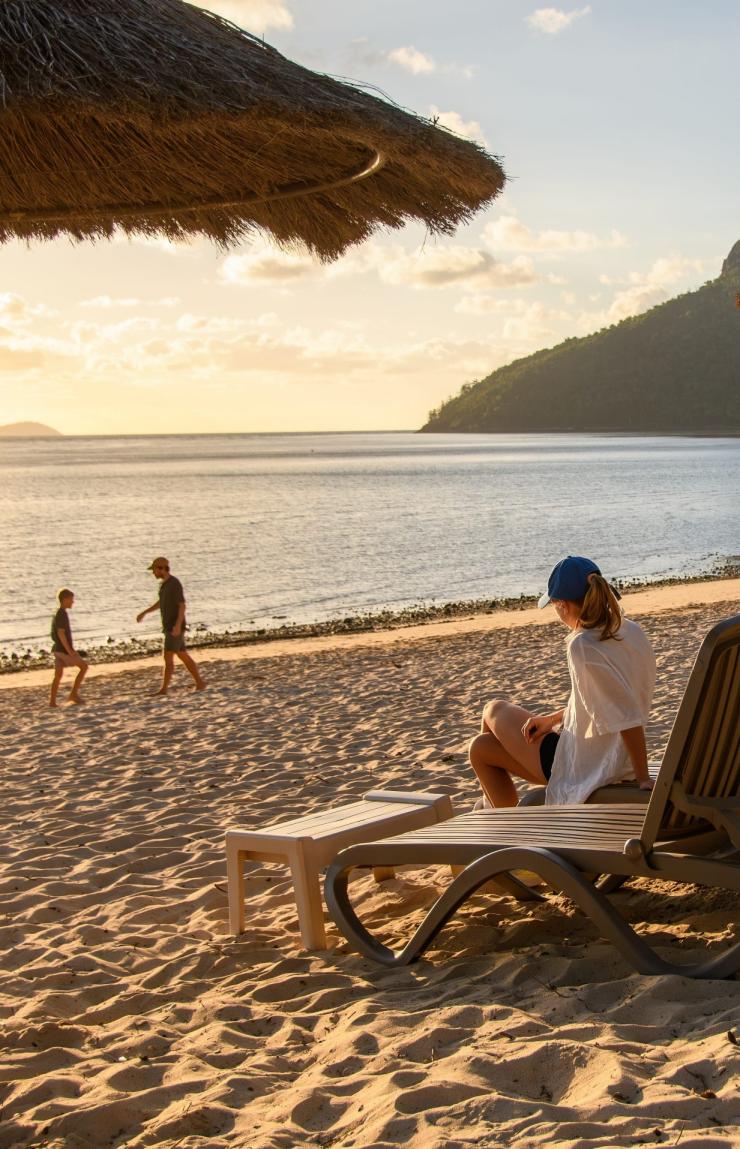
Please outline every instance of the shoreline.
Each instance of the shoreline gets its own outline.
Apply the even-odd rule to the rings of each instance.
[[[441,604],[419,603],[400,608],[361,612],[339,618],[301,623],[284,623],[277,627],[261,627],[250,630],[211,630],[196,624],[195,628],[189,628],[188,650],[204,651],[214,648],[225,649],[312,638],[367,634],[450,621],[472,615],[483,616],[505,612],[519,612],[536,607],[537,596],[523,595],[488,599],[461,600]],[[105,643],[88,646],[83,639],[79,650],[95,666],[144,661],[161,652],[161,634],[146,638],[132,637],[116,640],[109,637]],[[652,580],[648,579],[613,580],[614,585],[623,596],[637,590],[730,581],[740,578],[740,557],[733,556],[710,572]],[[25,654],[0,652],[0,686],[5,678],[52,667],[51,653],[43,647],[33,651],[28,647]]]
[[[225,649],[316,638],[369,634],[411,627],[424,627],[437,622],[447,622],[470,616],[487,616],[501,612],[514,613],[536,608],[537,596],[523,594],[518,596],[454,601],[437,605],[433,603],[415,603],[402,608],[360,612],[339,618],[301,623],[284,623],[277,627],[260,627],[253,629],[213,630],[197,625],[188,632],[188,650],[203,652],[214,648]],[[117,640],[111,638],[97,645],[87,645],[83,638],[79,649],[94,666],[143,661],[161,653],[161,634],[146,638],[130,637]],[[656,579],[612,580],[623,596],[639,590],[732,581],[740,578],[740,559],[733,556],[710,572]],[[43,647],[33,651],[28,647],[25,654],[0,652],[0,685],[7,676],[15,677],[28,672],[51,668],[51,653]]]
[[[232,662],[273,658],[342,649],[388,645],[429,638],[532,626],[547,626],[555,623],[551,610],[540,611],[533,597],[521,596],[515,599],[449,604],[439,608],[418,608],[375,616],[357,616],[331,623],[279,628],[269,632],[211,636],[207,641],[189,643],[188,649],[195,654],[199,663]],[[679,578],[628,586],[620,584],[625,613],[632,616],[736,601],[740,613],[740,576],[727,574]],[[87,680],[161,666],[161,641],[156,639],[140,652],[103,648],[101,652],[88,651],[91,663]],[[47,655],[32,665],[20,663],[18,669],[0,669],[0,690],[31,688],[48,683],[51,670],[50,659]],[[95,661],[97,653],[110,656]]]

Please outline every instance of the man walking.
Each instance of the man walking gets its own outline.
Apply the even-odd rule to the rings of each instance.
[[[162,684],[157,694],[164,695],[168,692],[174,669],[174,656],[177,656],[192,676],[197,690],[202,690],[206,687],[197,665],[187,651],[185,641],[185,611],[186,607],[182,583],[171,573],[168,560],[161,556],[154,559],[148,568],[161,583],[159,591],[158,601],[137,615],[136,621],[141,622],[147,614],[160,609],[164,637],[163,646],[164,665]]]

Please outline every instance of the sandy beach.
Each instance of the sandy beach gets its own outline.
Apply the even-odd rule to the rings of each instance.
[[[0,684],[2,797],[2,1101],[0,1147],[216,1149],[229,1146],[287,1149],[297,1145],[443,1149],[502,1145],[578,1149],[645,1144],[718,1149],[739,1144],[740,1099],[737,1090],[740,982],[635,975],[561,896],[535,906],[485,892],[471,900],[421,962],[407,970],[381,970],[351,951],[329,920],[327,954],[301,951],[287,871],[264,865],[249,872],[247,933],[235,940],[228,932],[223,830],[238,825],[251,828],[356,798],[369,789],[441,790],[463,811],[477,796],[464,753],[486,699],[503,694],[534,708],[561,705],[568,691],[562,632],[550,612],[519,611],[398,630],[203,653],[208,691],[195,695],[181,670],[169,698],[153,698],[159,679],[159,660],[93,668],[84,707],[47,708],[49,671],[7,676]],[[714,622],[738,611],[740,579],[638,591],[625,596],[626,611],[643,623],[654,644],[660,668],[648,749],[659,758],[701,637]],[[614,897],[622,912],[649,932],[655,945],[691,958],[738,935],[738,898],[666,883],[660,892],[636,882]],[[450,877],[441,870],[409,871],[381,884],[358,877],[354,898],[387,940],[401,940]]]

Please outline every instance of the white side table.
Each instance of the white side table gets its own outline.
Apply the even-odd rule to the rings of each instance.
[[[453,812],[449,796],[430,792],[369,791],[361,801],[303,816],[259,830],[232,829],[226,830],[226,849],[230,931],[239,935],[245,928],[245,894],[244,861],[285,862],[291,869],[302,941],[306,949],[327,949],[319,874],[333,859],[339,851],[347,846],[401,833],[448,819]],[[392,870],[384,869],[376,872],[376,880],[392,875]]]

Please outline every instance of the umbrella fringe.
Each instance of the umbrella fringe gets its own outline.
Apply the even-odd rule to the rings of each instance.
[[[323,259],[332,259],[380,227],[397,228],[407,220],[421,221],[432,233],[449,234],[500,193],[506,179],[499,160],[476,145],[353,85],[308,71],[226,20],[178,0],[116,0],[116,5],[88,0],[4,0],[0,8],[0,237],[50,238],[64,232],[76,238],[100,238],[120,227],[126,232],[186,237],[203,233],[227,247],[258,229],[271,232],[281,244],[303,243]],[[383,156],[383,162],[366,171],[369,156]]]

